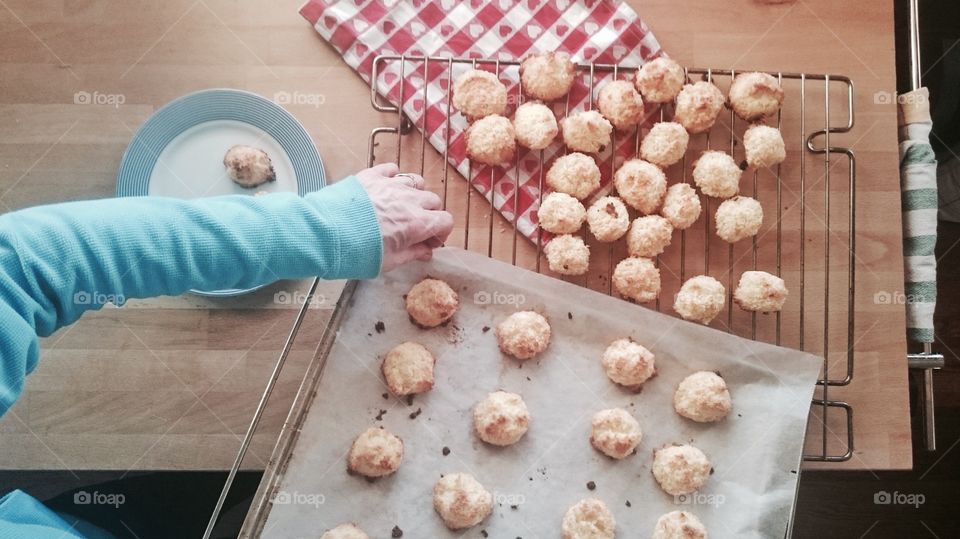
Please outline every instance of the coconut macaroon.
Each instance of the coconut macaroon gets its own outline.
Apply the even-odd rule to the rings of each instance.
[[[660,57],[644,64],[637,72],[635,83],[636,88],[646,101],[654,103],[664,103],[672,101],[679,93],[685,84],[685,74],[683,69],[677,62],[665,57]]]
[[[785,144],[781,132],[775,128],[760,124],[750,126],[745,132],[743,140],[748,165],[757,168],[768,168],[783,162],[786,157]]]
[[[637,303],[643,303],[651,301],[658,297],[661,287],[660,271],[649,258],[629,257],[618,263],[614,270],[612,278],[614,287],[620,295]]]
[[[574,152],[557,158],[553,163],[546,174],[546,183],[553,190],[568,194],[578,199],[582,200],[600,187],[601,173],[599,168],[593,158],[582,153]]]
[[[779,311],[787,299],[788,293],[784,280],[767,272],[759,271],[745,271],[742,275],[734,292],[733,298],[735,303],[746,311],[769,312]]]
[[[729,198],[739,193],[739,183],[742,171],[731,155],[721,151],[712,151],[708,150],[703,153],[695,164],[692,175],[696,184],[706,195],[717,198]]]
[[[519,441],[528,430],[530,419],[528,408],[520,395],[502,391],[497,391],[490,394],[476,405],[474,409],[474,427],[480,439],[492,445],[503,446],[511,445]]]
[[[660,516],[656,524],[651,539],[707,539],[708,535],[705,527],[698,517],[689,512],[683,511],[673,511]]]
[[[360,528],[356,524],[350,523],[342,524],[334,528],[329,530],[322,535],[320,539],[369,539],[369,536]]]
[[[591,498],[580,501],[568,509],[563,518],[561,528],[561,539],[614,539],[616,531],[616,522],[612,513],[602,500]]]
[[[728,415],[732,406],[730,394],[724,379],[714,372],[706,371],[700,371],[687,376],[679,385],[674,395],[674,408],[679,415],[697,422],[713,422],[720,421]]]
[[[406,308],[411,319],[415,324],[423,328],[432,328],[445,323],[452,318],[459,308],[459,296],[446,282],[428,277],[413,286],[407,294],[405,300]]]
[[[658,215],[650,215],[640,217],[634,220],[627,234],[627,245],[629,254],[634,257],[654,257],[662,253],[671,242],[673,228],[667,219]]]
[[[751,72],[737,75],[731,85],[729,91],[729,102],[735,113],[741,118],[748,121],[755,121],[774,113],[779,110],[784,98],[784,92],[775,76],[765,73]]]
[[[457,109],[470,121],[492,115],[503,115],[507,107],[507,88],[496,75],[490,72],[477,69],[472,69],[459,76],[454,84],[452,104]]]
[[[513,159],[516,148],[515,135],[513,124],[505,117],[498,115],[491,115],[482,118],[471,124],[466,131],[466,153],[469,158],[480,163],[494,166],[503,164]]]
[[[698,490],[706,483],[712,472],[712,466],[705,454],[699,449],[691,445],[671,445],[655,451],[652,472],[657,482],[664,491],[674,496],[693,493]]]
[[[634,453],[642,438],[642,433],[639,423],[630,413],[620,407],[597,412],[592,419],[592,433],[590,439],[591,445],[597,450],[614,459],[624,459]]]
[[[547,195],[537,211],[538,224],[545,230],[555,234],[568,234],[576,232],[580,229],[586,217],[586,211],[582,203],[574,197],[568,194],[560,192],[554,192]]]
[[[757,234],[762,224],[763,218],[763,211],[760,203],[751,197],[737,196],[721,203],[716,211],[715,220],[717,235],[725,241],[732,243]]]
[[[471,475],[464,473],[445,474],[434,486],[433,493],[433,504],[436,511],[449,529],[454,530],[469,528],[481,522],[491,514],[493,506],[493,496]]]
[[[568,54],[557,52],[547,52],[530,55],[521,62],[519,69],[522,88],[525,94],[533,98],[545,101],[552,101],[567,95],[574,81],[576,69]]]
[[[640,148],[640,156],[645,160],[661,167],[669,167],[682,159],[686,151],[689,140],[689,135],[683,126],[675,122],[657,122],[643,139]]]
[[[533,311],[520,311],[512,314],[498,325],[495,332],[500,350],[505,353],[521,360],[527,360],[546,350],[550,342],[551,334],[551,328],[546,318],[540,314]]]
[[[390,350],[384,358],[381,368],[389,390],[394,396],[405,396],[426,392],[432,389],[434,382],[434,372],[435,358],[431,352],[421,344],[413,342],[404,342]]]
[[[644,114],[644,106],[642,97],[634,88],[633,84],[624,80],[614,80],[604,85],[599,91],[597,101],[598,108],[602,115],[617,129],[623,131],[630,130],[642,121]]]
[[[360,434],[353,443],[347,457],[349,472],[359,474],[369,478],[375,478],[385,476],[396,472],[402,461],[404,453],[404,446],[402,440],[383,428],[371,427]]]
[[[674,119],[692,134],[702,133],[709,130],[714,124],[725,102],[722,92],[712,82],[700,81],[693,84],[686,84],[677,96]]]
[[[564,143],[571,151],[589,153],[599,153],[610,144],[613,127],[611,123],[598,112],[594,110],[576,112],[564,118],[560,123]]]
[[[644,383],[656,373],[654,355],[646,348],[630,339],[622,338],[614,341],[608,346],[603,355],[601,362],[606,373],[610,380],[631,390],[639,391]]]
[[[614,175],[614,183],[618,193],[625,202],[645,215],[655,214],[659,209],[667,188],[667,181],[664,172],[657,166],[640,159],[631,159],[624,162]]]
[[[673,308],[681,317],[687,320],[708,324],[721,312],[725,304],[726,293],[724,287],[719,281],[712,277],[700,274],[685,281],[676,295]]]
[[[552,142],[559,132],[557,120],[550,108],[541,103],[535,102],[529,102],[521,105],[516,109],[513,120],[513,125],[517,142],[524,147],[534,150],[540,150],[545,148]]]
[[[231,180],[245,188],[254,188],[266,183],[276,181],[276,174],[269,155],[263,150],[249,146],[241,145],[234,145],[224,154],[223,163]]]
[[[630,225],[629,213],[626,206],[620,198],[612,196],[605,196],[594,202],[586,212],[586,218],[589,230],[599,242],[613,242],[622,237],[627,231]]]
[[[554,236],[544,248],[544,252],[547,258],[549,268],[553,271],[563,275],[582,275],[588,271],[589,267],[590,253],[589,248],[581,237],[569,234]]]
[[[685,183],[678,183],[669,187],[666,192],[661,210],[661,215],[668,220],[674,229],[683,230],[689,228],[698,219],[701,212],[701,205],[699,197],[695,190],[689,185]]]

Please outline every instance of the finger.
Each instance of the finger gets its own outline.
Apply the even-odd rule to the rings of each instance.
[[[424,241],[425,244],[432,249],[443,247],[444,243],[440,238],[435,237],[431,237]]]
[[[397,164],[391,162],[389,163],[384,163],[373,166],[369,170],[377,174],[381,175],[385,177],[393,177],[399,172],[399,168]]]
[[[429,238],[436,238],[444,242],[451,232],[453,227],[454,221],[452,214],[446,211],[426,211],[423,221],[425,225],[420,238],[412,238],[418,242],[426,241]]]
[[[442,207],[442,200],[439,195],[431,191],[419,191],[417,198],[418,202],[421,207],[427,210],[440,210]]]
[[[423,243],[417,243],[403,250],[395,255],[395,267],[402,265],[414,260],[419,260],[432,255],[432,249],[431,249]]]
[[[424,253],[416,257],[416,260],[424,262],[427,262],[431,260],[433,256],[433,249],[428,247],[428,250]]]
[[[425,185],[425,181],[423,177],[419,175],[411,173],[399,173],[393,177],[403,182],[407,185],[416,189],[420,190],[424,189]]]

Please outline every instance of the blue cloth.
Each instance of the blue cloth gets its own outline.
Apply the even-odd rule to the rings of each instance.
[[[128,299],[180,294],[190,289],[247,288],[279,280],[317,276],[328,279],[376,277],[382,265],[382,239],[376,213],[366,192],[354,177],[305,196],[278,193],[260,197],[232,196],[189,200],[143,197],[86,201],[36,207],[0,215],[0,416],[6,412],[20,395],[26,375],[33,371],[39,358],[39,339],[77,320],[85,311],[102,307],[108,301],[120,304]],[[13,491],[0,500],[0,538],[72,537],[69,524],[21,491]]]

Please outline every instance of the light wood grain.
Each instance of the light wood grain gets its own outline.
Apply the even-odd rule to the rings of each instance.
[[[306,127],[323,155],[329,177],[338,178],[365,166],[369,130],[395,120],[371,110],[367,88],[296,12],[300,1],[173,1],[146,5],[119,1],[15,0],[0,15],[0,210],[14,209],[42,203],[111,196],[121,154],[133,133],[153,111],[178,95],[209,87],[236,87],[273,97],[277,92],[320,94],[323,104],[286,106]],[[295,313],[272,300],[279,290],[304,290],[306,283],[281,283],[252,298],[214,301],[168,297],[92,314],[44,342],[43,359],[12,412],[0,421],[0,467],[23,469],[224,469],[232,461],[239,439]],[[911,467],[902,306],[873,304],[874,292],[902,290],[895,107],[873,103],[874,92],[894,90],[893,16],[890,2],[865,2],[852,13],[849,5],[823,0],[796,1],[775,5],[746,0],[651,0],[632,3],[671,55],[688,66],[844,74],[856,82],[857,128],[830,141],[853,148],[858,156],[855,365],[853,384],[829,389],[829,396],[854,405],[857,453],[844,468],[899,469]],[[845,370],[846,328],[846,160],[837,154],[831,161],[831,215],[830,378]],[[261,468],[341,284],[325,286],[327,301],[305,326],[246,466]],[[823,235],[821,183],[808,192],[805,304],[805,348],[818,353],[823,349]],[[795,298],[799,298],[798,210],[795,183],[801,143],[795,107],[784,108],[784,129],[792,149],[782,176],[792,192],[783,191],[783,272]],[[514,257],[513,229],[475,193],[471,194],[469,248],[509,261]],[[464,244],[467,184],[452,172],[446,186],[449,207],[458,221],[450,244]],[[576,281],[606,292],[606,272],[623,254],[592,243],[595,256],[589,276]],[[685,278],[702,271],[702,222],[687,234]],[[75,91],[124,95],[121,107],[73,104]],[[680,285],[676,246],[664,258],[664,299]],[[799,346],[797,303],[782,317],[781,342]],[[711,238],[712,274],[727,284],[726,246]],[[427,178],[431,189],[442,193],[443,164],[428,147]],[[769,268],[776,263],[773,231],[760,244],[758,267]],[[521,237],[517,242],[517,264],[536,269],[537,251]],[[831,451],[841,450],[845,430],[838,416],[828,416]],[[760,177],[760,198],[768,212],[776,211],[772,178]],[[751,318],[735,309],[730,314],[735,332],[752,334]],[[760,316],[757,337],[772,342],[776,337],[772,317]],[[419,140],[409,137],[402,164],[415,166]],[[734,256],[749,255],[734,266],[733,276],[753,264],[747,248],[737,245]],[[814,410],[811,423],[811,450],[819,448],[820,421]],[[824,94],[810,83],[807,106],[821,102]],[[822,156],[807,156],[806,166],[823,168]],[[682,165],[670,170],[671,182],[684,178]],[[377,156],[387,159],[390,142],[385,137]],[[838,106],[830,116],[838,124],[847,111]],[[813,107],[806,121],[824,123]],[[837,87],[831,95],[835,105],[844,103]],[[751,193],[753,178],[745,177],[742,187]],[[824,173],[811,170],[806,177],[815,181]],[[730,144],[718,134],[711,144]]]

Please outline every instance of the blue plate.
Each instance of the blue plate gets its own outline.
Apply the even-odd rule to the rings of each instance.
[[[325,172],[319,153],[306,130],[292,115],[275,103],[254,93],[231,89],[211,89],[196,92],[179,98],[162,107],[141,126],[126,149],[119,168],[117,180],[117,196],[163,196],[183,198],[284,191],[295,192],[302,196],[325,186]],[[227,150],[236,143],[261,148],[270,156],[277,176],[276,181],[251,189],[240,187],[228,177],[222,161]],[[225,297],[247,293],[262,287],[243,290],[190,291],[202,296]]]

